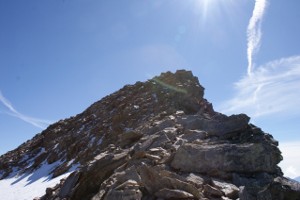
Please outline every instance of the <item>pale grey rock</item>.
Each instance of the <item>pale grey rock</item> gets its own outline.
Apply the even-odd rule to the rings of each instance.
[[[204,178],[203,178],[200,176],[196,175],[192,173],[190,173],[186,178],[186,180],[190,183],[194,184],[195,185],[198,187],[203,187],[204,182],[205,182]]]
[[[164,176],[157,171],[151,168],[144,165],[143,165],[138,170],[141,176],[142,182],[142,183],[146,188],[149,193],[153,194],[164,188],[172,189],[176,189],[180,190],[185,191],[191,194],[195,197],[197,198],[201,198],[203,196],[200,192],[196,187],[189,183],[179,180],[175,178]]]
[[[104,200],[141,200],[142,198],[142,193],[141,191],[137,189],[132,189],[118,190],[112,189],[114,190],[110,190],[104,198]]]
[[[164,188],[160,190],[155,193],[155,196],[159,198],[166,199],[190,199],[195,197],[191,194],[187,192],[181,190],[175,189],[170,189]]]
[[[142,181],[141,180],[141,178],[139,174],[137,173],[136,168],[135,166],[132,166],[128,168],[121,172],[117,173],[115,173],[115,177],[118,182],[121,183],[126,182],[128,180],[132,180],[138,182]]]
[[[234,144],[217,144],[213,145],[205,144],[200,145],[196,144],[187,144],[182,145],[175,154],[173,161],[171,162],[171,166],[182,171],[188,172],[192,172],[207,173],[216,171],[231,172],[246,172],[250,173],[257,172],[261,172],[276,173],[277,165],[279,161],[276,156],[278,155],[272,151],[268,151],[266,147],[262,144],[258,143]]]
[[[206,138],[207,138],[208,135],[207,132],[199,130],[194,130],[186,129],[184,134],[181,138],[185,140],[189,143],[191,143],[196,140],[202,140]]]
[[[234,184],[219,180],[214,180],[216,179],[212,180],[214,186],[224,193],[225,196],[232,199],[237,199],[239,195],[239,188],[235,185]]]
[[[241,115],[233,115],[228,117],[226,116],[221,116],[213,118],[205,118],[202,116],[195,115],[191,115],[185,116],[181,118],[178,118],[178,122],[182,123],[183,125],[186,129],[195,130],[201,130],[206,131],[209,135],[213,136],[211,135],[221,136],[227,133],[246,130],[245,129],[249,126],[248,125],[250,119],[247,115],[243,114],[239,114]]]
[[[70,197],[72,195],[73,191],[73,189],[78,182],[80,175],[81,174],[77,172],[73,172],[65,181],[60,190],[58,194],[59,197],[62,198]]]

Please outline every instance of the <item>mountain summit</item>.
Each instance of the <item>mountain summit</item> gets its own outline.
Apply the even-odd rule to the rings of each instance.
[[[145,82],[138,82],[133,85],[127,85],[118,91],[93,104],[82,113],[68,119],[58,121],[39,134],[16,149],[5,154],[0,157],[0,184],[5,181],[14,180],[11,187],[26,178],[27,184],[23,187],[28,187],[46,176],[45,182],[58,179],[57,184],[43,189],[44,193],[34,199],[47,200],[130,200],[141,199],[145,200],[166,199],[238,199],[242,200],[269,199],[300,199],[300,184],[284,177],[280,169],[277,165],[282,159],[281,153],[278,147],[278,142],[269,134],[265,133],[259,128],[249,123],[249,117],[244,114],[228,116],[214,111],[213,106],[204,97],[204,89],[199,83],[198,79],[189,71],[179,70],[174,73],[166,72]],[[23,199],[21,194],[16,194],[15,199]]]

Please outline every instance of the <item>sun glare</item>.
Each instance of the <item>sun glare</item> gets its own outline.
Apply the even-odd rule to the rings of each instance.
[[[233,0],[193,0],[189,1],[193,4],[191,4],[194,8],[194,12],[195,12],[201,16],[201,18],[202,22],[206,22],[208,19],[209,18],[217,18],[221,16],[225,16],[223,15],[224,13],[227,15],[233,12],[232,9],[236,6],[234,6],[236,2]]]
[[[217,1],[220,1],[218,0],[195,0],[195,5],[197,10],[200,11],[203,18],[204,19],[206,19],[208,15],[208,14],[215,5]]]

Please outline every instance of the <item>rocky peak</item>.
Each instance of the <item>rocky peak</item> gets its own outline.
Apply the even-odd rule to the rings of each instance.
[[[146,121],[161,115],[169,115],[179,110],[188,113],[196,113],[202,108],[207,107],[212,109],[211,105],[203,98],[204,88],[200,85],[197,77],[193,76],[192,72],[183,70],[179,70],[174,73],[167,72],[153,78],[145,82],[138,82],[133,85],[127,85],[118,91],[105,97],[92,105],[82,113],[70,118],[59,121],[51,125],[44,131],[22,145],[15,150],[7,153],[1,157],[0,170],[4,169],[3,178],[9,175],[13,165],[21,169],[22,173],[26,171],[31,171],[39,167],[45,160],[50,164],[62,159],[67,163],[72,160],[75,163],[85,163],[99,153],[104,148],[120,140],[118,135],[123,132],[128,132]],[[57,168],[54,172],[55,176],[59,175],[71,167],[71,165]],[[27,167],[32,158],[34,158],[35,163]]]
[[[203,98],[204,93],[204,89],[200,84],[197,77],[193,76],[192,71],[179,70],[174,73],[169,72],[163,73],[159,76],[158,77],[154,77],[152,80],[156,82],[167,89],[173,90],[175,92],[185,94],[189,96],[190,97],[196,98],[200,100]]]
[[[269,134],[265,133],[259,128],[249,123],[249,117],[244,114],[228,116],[215,112],[211,104],[203,97],[204,89],[199,83],[198,79],[189,71],[179,70],[174,73],[166,72],[145,82],[138,82],[133,85],[127,85],[118,91],[105,97],[92,105],[80,114],[51,125],[44,131],[14,150],[0,157],[0,179],[6,179],[13,171],[19,174],[32,173],[46,164],[53,164],[54,168],[49,173],[54,177],[73,171],[73,173],[54,187],[48,188],[41,200],[51,200],[68,199],[72,200],[91,199],[95,200],[124,199],[248,199],[300,199],[299,185],[283,177],[280,169],[277,165],[282,159],[278,146],[278,142]]]
[[[157,94],[165,94],[164,91],[168,95],[160,95],[162,96],[161,100],[163,104],[165,104],[170,108],[172,105],[175,110],[183,110],[187,114],[196,113],[204,106],[200,104],[206,104],[208,105],[207,101],[203,99],[204,92],[204,88],[200,85],[197,77],[193,76],[192,72],[183,70],[178,70],[174,74],[170,72],[164,73],[157,77],[154,77],[151,81],[157,85],[153,89],[159,93]]]

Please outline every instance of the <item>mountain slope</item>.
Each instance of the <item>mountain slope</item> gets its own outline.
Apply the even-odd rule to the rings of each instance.
[[[198,79],[188,71],[180,70],[175,73],[168,72],[145,82],[138,82],[133,85],[129,85],[95,103],[82,113],[74,117],[60,121],[50,126],[44,131],[14,150],[0,157],[0,180],[5,181],[12,177],[34,174],[47,166],[52,165],[45,175],[51,180],[62,175],[68,177],[55,186],[46,189],[46,194],[40,199],[94,199],[154,199],[158,198],[169,199],[211,199],[215,198],[244,199],[275,199],[279,194],[280,199],[299,199],[299,184],[284,178],[280,169],[277,165],[282,159],[277,143],[271,135],[265,133],[257,127],[249,123],[249,117],[243,114],[228,116],[215,112],[211,104],[203,97],[204,89],[199,83]],[[42,177],[38,177],[33,182],[38,181]]]

